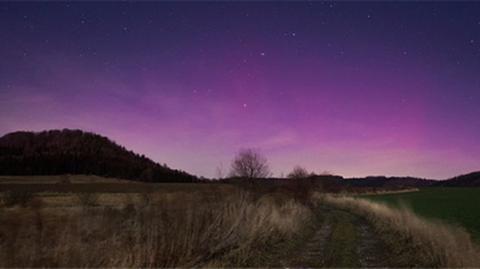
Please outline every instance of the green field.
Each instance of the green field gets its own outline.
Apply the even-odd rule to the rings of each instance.
[[[412,210],[419,215],[429,218],[436,219],[440,219],[449,223],[462,226],[470,233],[477,242],[480,242],[480,188],[462,188],[452,187],[448,188],[432,187],[430,188],[424,188],[417,192],[377,195],[368,196],[369,200],[385,203],[399,207],[404,206]]]

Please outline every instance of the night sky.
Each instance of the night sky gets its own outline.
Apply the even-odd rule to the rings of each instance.
[[[158,162],[201,176],[214,176],[218,165],[227,170],[234,155],[241,148],[256,147],[266,156],[275,175],[286,174],[298,163],[315,172],[327,171],[345,176],[388,175],[409,175],[440,179],[480,169],[480,2],[461,3],[433,2],[367,2],[227,3],[148,2],[140,3],[2,3],[0,7],[0,135],[13,131],[77,128],[105,135],[119,143]]]

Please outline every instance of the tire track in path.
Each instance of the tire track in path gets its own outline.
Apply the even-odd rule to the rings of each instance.
[[[382,267],[386,266],[385,259],[386,248],[370,223],[361,217],[346,211],[330,207],[322,206],[318,211],[319,224],[313,235],[290,254],[281,264],[285,267],[304,268],[333,267]]]
[[[373,227],[363,218],[358,217],[357,229],[357,233],[359,238],[357,245],[357,252],[359,259],[359,263],[361,267],[384,267],[388,266],[387,252],[388,248],[385,244],[379,237],[380,237],[375,231]]]

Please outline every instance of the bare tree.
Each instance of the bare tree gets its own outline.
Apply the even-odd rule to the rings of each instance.
[[[296,166],[295,166],[293,170],[287,175],[288,178],[293,179],[301,179],[309,177],[310,175],[306,169],[298,165]]]
[[[271,174],[267,161],[267,159],[256,150],[252,149],[243,149],[237,154],[232,163],[231,169],[230,176],[235,177],[239,177],[248,179],[263,178],[270,176]]]

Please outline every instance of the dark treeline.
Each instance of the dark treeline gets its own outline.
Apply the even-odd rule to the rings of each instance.
[[[469,174],[458,176],[450,179],[444,180],[435,180],[418,178],[410,177],[395,177],[375,176],[371,176],[363,178],[349,178],[343,180],[344,184],[354,187],[379,187],[383,188],[400,187],[471,187],[476,187],[480,186],[480,172],[474,172]]]
[[[8,134],[0,138],[0,175],[47,175],[70,174],[92,174],[100,176],[122,178],[150,182],[192,182],[197,181],[196,177],[182,171],[169,168],[165,165],[160,165],[145,157],[128,150],[105,137],[79,130],[71,130],[66,129],[46,131],[37,133],[31,132],[16,132]]]
[[[437,185],[442,186],[448,186],[469,187],[476,187],[480,186],[480,172],[475,172],[471,173],[455,177],[451,179],[437,183]]]
[[[63,129],[38,132],[16,132],[0,137],[0,175],[50,175],[73,174],[87,174],[149,182],[209,182],[208,180],[200,179],[183,171],[172,169],[165,165],[161,165],[143,156],[128,150],[105,137],[84,131]],[[345,188],[394,188],[440,186],[480,186],[480,172],[473,173],[446,180],[439,181],[410,177],[396,177],[374,176],[362,178],[344,178],[340,176],[328,175],[316,175],[305,170],[297,176],[303,179],[308,179],[304,183],[320,185],[333,191]],[[258,184],[277,186],[288,184],[294,179],[290,178],[256,178],[252,180]],[[246,179],[239,176],[232,176],[232,178],[216,181],[226,183],[242,182]]]
[[[344,183],[349,186],[358,187],[382,187],[386,188],[391,187],[425,187],[434,185],[437,181],[433,180],[411,177],[396,177],[374,176],[370,176],[363,178],[350,178],[344,179]]]
[[[434,186],[438,183],[437,181],[410,177],[390,177],[380,176],[360,178],[343,178],[342,176],[334,175],[321,175],[311,174],[308,176],[300,179],[282,178],[266,178],[252,180],[257,184],[269,185],[273,187],[290,186],[296,182],[303,185],[321,187],[323,190],[331,192],[350,191],[354,191],[358,189],[369,190],[373,191],[377,189],[389,190],[393,190],[406,188]],[[245,180],[242,178],[227,178],[220,181],[227,183],[241,183]]]

